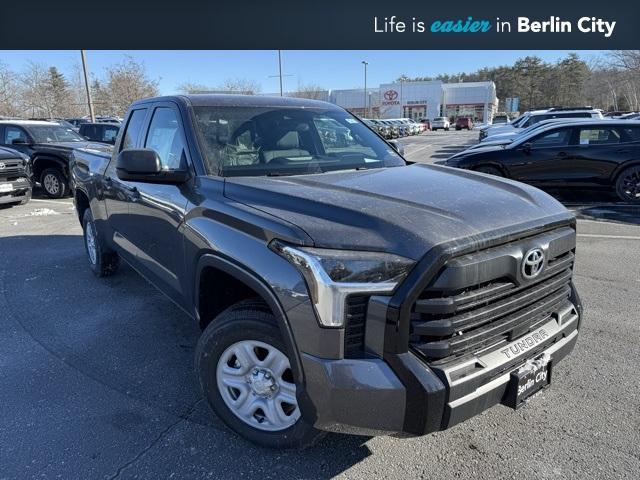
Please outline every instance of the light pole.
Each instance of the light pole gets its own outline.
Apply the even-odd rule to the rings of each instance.
[[[84,50],[81,50],[81,55],[83,71],[86,91],[88,105],[91,122],[93,123],[95,122],[95,118],[92,101],[91,94],[89,86],[88,77],[88,71],[86,63],[85,52]]]
[[[403,95],[403,91],[404,77],[401,77],[400,80],[400,104],[402,112],[402,118],[404,118],[404,110]]]
[[[367,70],[368,62],[363,60],[361,63],[364,65],[364,116],[368,115],[367,114],[366,112],[367,108]]]

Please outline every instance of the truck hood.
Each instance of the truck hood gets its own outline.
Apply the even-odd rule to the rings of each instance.
[[[39,152],[49,152],[54,153],[67,154],[76,149],[104,150],[105,145],[99,143],[86,141],[88,142],[68,142],[46,143],[38,143],[33,145],[34,149]]]
[[[23,157],[20,153],[15,150],[10,149],[8,148],[0,147],[0,160],[18,159],[22,159]]]
[[[318,247],[391,252],[417,260],[437,244],[458,240],[467,242],[470,236],[482,240],[502,229],[521,230],[534,224],[543,224],[550,221],[550,217],[571,219],[570,215],[564,207],[550,196],[532,187],[512,181],[468,171],[428,165],[413,166],[284,177],[258,177],[226,178],[225,197],[272,215],[297,226],[306,232]]]
[[[510,140],[499,142],[484,142],[476,145],[470,148],[457,153],[453,155],[447,160],[447,165],[449,160],[453,160],[461,158],[471,154],[483,153],[500,151],[504,150],[505,146],[513,142]]]

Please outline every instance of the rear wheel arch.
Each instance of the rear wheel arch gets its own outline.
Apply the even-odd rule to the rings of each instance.
[[[612,174],[610,180],[611,180],[611,184],[615,189],[615,184],[620,175],[628,168],[640,165],[640,159],[636,159],[634,160],[630,160],[619,165],[615,169]]]
[[[67,180],[68,178],[68,171],[67,164],[61,159],[57,157],[45,155],[37,155],[33,157],[32,164],[32,170],[34,179],[39,182],[43,171],[49,168],[53,168],[59,170]]]
[[[81,223],[83,222],[84,214],[85,211],[90,208],[90,202],[88,194],[82,189],[76,188],[74,194],[75,205],[78,216]]]

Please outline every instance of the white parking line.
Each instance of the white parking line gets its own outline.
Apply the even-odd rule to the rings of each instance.
[[[580,232],[577,236],[579,237],[598,238],[618,239],[631,240],[640,240],[640,236],[631,236],[617,235],[595,234],[580,234]]]

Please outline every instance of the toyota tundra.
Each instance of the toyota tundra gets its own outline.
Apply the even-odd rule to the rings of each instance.
[[[575,218],[553,198],[531,186],[485,174],[434,165],[408,164],[398,151],[357,118],[337,106],[313,100],[262,96],[191,95],[144,99],[131,105],[112,154],[79,148],[72,152],[71,166],[73,192],[90,267],[98,277],[113,274],[122,260],[129,264],[193,318],[203,330],[195,352],[195,368],[203,394],[216,414],[231,428],[254,443],[277,448],[309,446],[326,431],[372,435],[385,434],[416,436],[447,429],[500,402],[517,409],[550,384],[560,361],[575,347],[582,315],[581,304],[572,281],[576,240]]]

